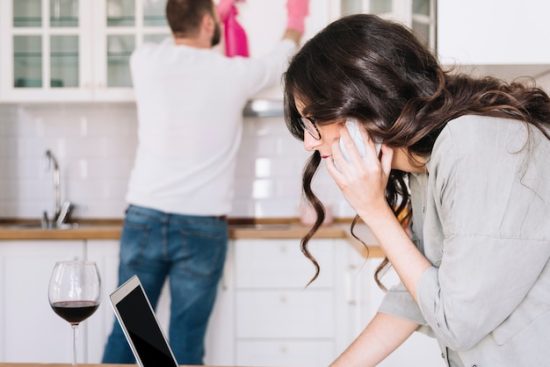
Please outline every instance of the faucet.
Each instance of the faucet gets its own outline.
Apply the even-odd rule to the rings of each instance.
[[[52,168],[54,195],[54,211],[53,216],[50,220],[46,211],[43,212],[42,223],[42,227],[51,228],[59,228],[66,223],[74,206],[70,201],[66,201],[61,204],[61,191],[60,172],[58,160],[49,148],[45,153],[50,165]]]

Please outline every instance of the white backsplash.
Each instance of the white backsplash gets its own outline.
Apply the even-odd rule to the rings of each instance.
[[[52,212],[54,200],[52,176],[45,153],[50,148],[58,159],[61,168],[62,198],[76,204],[75,216],[85,218],[121,218],[126,206],[125,197],[127,185],[135,154],[137,140],[136,127],[136,110],[134,104],[49,104],[29,105],[0,105],[0,217],[39,218],[44,210]],[[301,193],[301,173],[308,154],[304,151],[301,143],[292,138],[287,130],[282,118],[246,118],[243,138],[238,157],[234,203],[231,216],[242,217],[297,217]],[[332,209],[337,217],[350,217],[354,213],[341,195],[323,167],[319,173],[314,186],[319,195]]]

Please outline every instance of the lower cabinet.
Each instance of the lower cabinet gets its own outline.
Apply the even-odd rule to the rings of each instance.
[[[79,259],[83,259],[84,253],[84,241],[1,241],[0,248],[0,361],[9,362],[59,362],[70,363],[72,359],[72,330],[70,324],[55,314],[49,304],[48,295],[49,280],[56,261]],[[85,328],[79,326],[77,334],[77,353],[81,362],[85,352]]]
[[[212,365],[268,366],[326,366],[343,351],[365,327],[374,315],[383,297],[383,293],[373,281],[373,273],[380,259],[365,260],[344,240],[312,240],[309,249],[322,268],[316,281],[306,287],[314,272],[314,267],[301,253],[298,240],[243,240],[231,241],[216,304],[207,330],[205,363]],[[90,240],[82,241],[2,241],[0,245],[0,362],[71,362],[71,327],[50,309],[47,292],[50,274],[56,261],[78,258],[96,262],[100,272],[103,293],[100,307],[90,318],[81,324],[77,337],[79,362],[100,363],[106,340],[112,328],[114,317],[108,295],[116,288],[119,251],[119,242],[115,240]],[[384,367],[394,367],[406,365],[443,366],[436,340],[420,334],[415,334],[380,365]],[[165,333],[167,329],[170,298],[166,283],[157,307],[157,316]],[[388,286],[398,279],[391,272],[383,279]]]
[[[110,304],[109,295],[117,288],[118,277],[119,241],[115,240],[88,240],[86,243],[86,256],[87,260],[96,262],[101,278],[101,292],[102,290],[101,304],[94,314],[85,322],[87,340],[86,344],[87,348],[86,363],[100,363],[107,338],[111,331],[114,321],[114,313]]]

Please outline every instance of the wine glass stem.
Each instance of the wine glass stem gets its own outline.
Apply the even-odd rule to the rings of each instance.
[[[78,324],[71,324],[73,332],[73,360],[72,364],[73,366],[77,366],[77,359],[76,336],[76,332]]]

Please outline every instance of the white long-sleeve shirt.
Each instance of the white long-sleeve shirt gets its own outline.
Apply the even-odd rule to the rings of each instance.
[[[171,37],[158,45],[146,44],[137,49],[131,57],[131,69],[138,110],[138,146],[134,167],[130,178],[127,199],[129,203],[170,213],[194,215],[223,215],[230,212],[233,193],[235,160],[241,138],[242,126],[242,110],[247,100],[264,88],[279,82],[291,56],[295,49],[295,44],[289,40],[280,41],[272,52],[261,58],[227,58],[212,50],[176,45]]]

